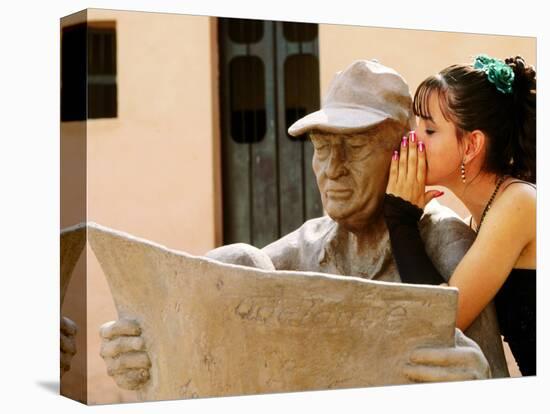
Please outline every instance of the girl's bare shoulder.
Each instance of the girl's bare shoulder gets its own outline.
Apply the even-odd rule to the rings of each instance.
[[[500,225],[503,229],[508,229],[518,235],[522,234],[529,240],[532,238],[536,221],[536,189],[528,184],[520,182],[514,182],[504,188],[491,207],[491,217],[487,216],[487,221],[491,221],[493,225]]]
[[[518,180],[514,180],[503,185],[503,189],[500,195],[500,205],[504,206],[508,209],[512,209],[516,211],[521,211],[530,212],[534,209],[536,209],[536,188],[533,184]]]

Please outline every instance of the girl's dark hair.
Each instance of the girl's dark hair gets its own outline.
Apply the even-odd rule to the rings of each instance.
[[[508,175],[531,182],[536,184],[536,73],[533,67],[527,65],[521,56],[506,58],[504,62],[514,70],[514,79],[511,94],[505,94],[497,90],[496,86],[488,80],[486,73],[469,65],[451,65],[436,75],[429,77],[420,84],[415,93],[413,107],[414,115],[431,120],[428,103],[432,91],[438,94],[441,111],[446,120],[454,123],[459,141],[463,137],[464,133],[478,129],[484,132],[488,138],[486,156],[483,166],[483,170],[501,175]]]

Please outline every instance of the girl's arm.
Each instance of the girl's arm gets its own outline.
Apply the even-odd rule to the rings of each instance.
[[[535,190],[525,185],[511,186],[501,194],[485,218],[483,225],[475,241],[455,270],[448,284],[459,289],[457,325],[460,329],[466,329],[493,298],[497,293],[514,267],[524,249],[536,239],[536,203]]]

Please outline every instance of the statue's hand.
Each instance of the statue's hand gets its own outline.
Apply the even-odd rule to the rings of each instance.
[[[464,335],[458,328],[455,332],[455,346],[448,348],[418,348],[411,353],[409,364],[405,365],[404,374],[411,380],[417,382],[431,382],[458,381],[478,379],[485,379],[491,377],[490,367],[486,359],[478,345],[472,340]]]
[[[76,353],[76,349],[75,336],[77,332],[77,325],[70,319],[65,317],[61,317],[60,324],[60,364],[61,376],[63,376],[66,372],[70,370],[71,361],[73,357]]]
[[[119,387],[124,389],[135,390],[139,388],[149,380],[150,376],[149,370],[151,363],[145,348],[145,342],[141,334],[141,328],[136,320],[129,319],[120,319],[122,320],[108,322],[100,327],[100,334],[102,338],[102,344],[100,354],[106,363],[108,375],[112,376]]]

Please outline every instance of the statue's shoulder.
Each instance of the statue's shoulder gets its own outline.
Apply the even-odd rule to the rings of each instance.
[[[297,229],[268,245],[262,249],[271,259],[277,269],[296,269],[300,268],[304,257],[316,257],[324,247],[326,238],[337,225],[329,216],[316,217],[305,222]]]
[[[300,227],[267,246],[268,247],[277,244],[283,244],[288,246],[288,248],[301,246],[305,243],[314,243],[321,239],[324,239],[329,232],[335,228],[336,224],[330,217],[326,216],[315,218],[305,221]]]
[[[302,226],[296,230],[297,235],[306,242],[315,242],[326,237],[336,226],[336,222],[328,216],[324,216],[316,218],[305,221]]]
[[[475,235],[468,225],[452,210],[445,206],[441,205],[438,201],[434,199],[425,208],[424,213],[420,221],[419,226],[422,234],[435,233],[447,234],[449,237],[454,239],[459,238],[473,239]]]
[[[432,200],[426,207],[419,224],[420,233],[425,245],[426,251],[437,269],[446,279],[450,276],[475,239],[475,234],[469,226],[452,210],[438,203],[437,200]]]

